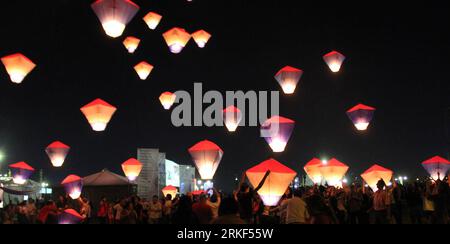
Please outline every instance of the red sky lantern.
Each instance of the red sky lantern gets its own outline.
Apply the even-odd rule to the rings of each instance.
[[[290,185],[293,181],[297,174],[296,172],[284,165],[274,159],[270,159],[248,170],[246,174],[250,182],[253,187],[257,187],[261,182],[265,176],[266,172],[270,170],[270,174],[262,187],[258,192],[266,207],[267,206],[276,206]]]
[[[75,175],[70,175],[64,179],[61,183],[61,185],[65,188],[66,192],[71,198],[75,200],[81,197],[81,193],[82,195],[83,181],[79,176]]]
[[[143,164],[137,160],[133,158],[131,158],[122,164],[122,168],[126,177],[131,181],[133,182],[134,181],[138,178],[143,168]]]
[[[173,200],[177,194],[178,193],[178,189],[176,187],[172,186],[166,186],[166,187],[162,189],[162,190],[164,197],[168,197],[166,196],[171,195]]]
[[[289,66],[287,66],[282,69],[276,74],[275,78],[278,82],[282,88],[285,94],[293,94],[295,91],[298,84],[300,80],[303,75],[303,71],[299,69]]]
[[[62,167],[67,156],[70,150],[70,147],[63,143],[59,141],[56,141],[51,144],[46,148],[46,152],[52,163],[54,167]]]
[[[439,156],[436,156],[432,158],[423,162],[422,165],[427,171],[430,175],[433,180],[441,180],[445,179],[446,176],[450,169],[450,161],[446,159]]]
[[[320,166],[322,166],[322,161],[316,158],[313,159],[305,165],[304,169],[308,176],[313,182],[315,184],[321,184],[323,178],[322,175],[320,171]]]
[[[199,48],[204,48],[210,39],[211,38],[211,34],[203,30],[200,30],[192,34],[192,37],[197,44]]]
[[[363,104],[360,104],[356,106],[347,111],[347,114],[349,118],[353,123],[359,132],[360,131],[366,131],[372,120],[374,116],[376,109],[372,107],[367,106]]]
[[[323,178],[329,186],[332,186],[337,187],[342,186],[342,180],[346,174],[349,169],[349,167],[345,164],[333,158],[325,164],[319,166],[321,174],[322,174]]]
[[[234,106],[230,106],[223,110],[223,117],[225,125],[227,128],[229,132],[235,132],[239,126],[239,125],[242,120],[242,114],[240,110],[236,107]]]
[[[291,136],[295,127],[295,121],[282,117],[278,116],[274,116],[265,122],[262,126],[261,130],[261,134],[265,139],[275,153],[284,152],[284,151]]]
[[[170,109],[176,101],[177,96],[176,95],[176,94],[169,92],[165,92],[163,93],[162,93],[159,99],[164,108],[164,109],[169,110],[171,110]]]
[[[25,78],[36,66],[32,61],[22,54],[18,53],[16,54],[11,55],[1,58],[1,60],[5,67],[7,72],[9,75],[12,82],[18,84],[22,83],[22,82]]]
[[[85,218],[79,214],[76,210],[70,209],[66,209],[63,213],[62,212],[58,218],[58,223],[61,225],[74,225],[78,224],[84,220]]]
[[[117,110],[117,108],[113,106],[101,99],[97,99],[81,108],[82,113],[84,114],[91,126],[94,131],[100,132],[105,130],[112,117]]]
[[[34,168],[33,168],[25,162],[20,162],[18,163],[9,165],[9,167],[11,170],[12,175],[14,183],[20,185],[24,185],[31,176],[35,170]]]
[[[385,168],[378,165],[374,165],[362,174],[361,177],[374,192],[378,191],[377,183],[381,180],[383,180],[386,184],[390,184],[388,183],[391,182],[393,175],[393,171],[390,170]]]
[[[133,2],[129,0],[98,0],[91,5],[93,10],[96,14],[100,21],[107,35],[116,38],[122,35],[127,25],[139,11],[140,7]]]
[[[342,65],[346,58],[344,55],[336,51],[333,51],[325,55],[324,56],[323,58],[331,70],[332,72],[336,73],[340,71]]]
[[[171,52],[177,54],[181,52],[187,44],[191,38],[191,36],[185,29],[179,28],[174,28],[164,33],[163,36],[166,42],[169,47]]]
[[[224,153],[222,149],[217,145],[210,141],[207,140],[200,142],[195,145],[188,150],[195,164],[200,175],[202,180],[212,180],[219,166],[222,159]]]

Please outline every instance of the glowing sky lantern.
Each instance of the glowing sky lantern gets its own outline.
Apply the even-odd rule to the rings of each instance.
[[[99,19],[104,29],[106,34],[111,37],[116,38],[122,35],[127,25],[133,18],[138,12],[140,7],[131,1],[129,0],[96,0],[91,6],[94,11]]]
[[[32,61],[22,54],[18,53],[16,54],[11,55],[1,58],[1,60],[5,67],[7,72],[9,75],[12,82],[18,84],[22,83],[22,82],[25,78],[36,66]]]
[[[143,164],[137,160],[133,158],[130,159],[126,161],[122,164],[122,168],[126,177],[131,181],[135,181],[139,176],[143,168]]]
[[[25,184],[26,182],[31,176],[35,170],[34,168],[33,168],[25,162],[20,162],[18,163],[9,165],[10,170],[11,168],[11,173],[13,178],[13,182],[16,184],[21,185]]]
[[[324,56],[323,58],[331,70],[332,72],[336,73],[340,71],[342,65],[346,58],[344,55],[336,51],[333,51],[325,55]]]
[[[65,209],[64,212],[59,215],[58,220],[58,224],[63,225],[74,225],[78,224],[84,220],[85,218],[82,216],[76,211],[72,209]]]
[[[130,53],[134,53],[139,46],[141,40],[135,37],[130,36],[125,39],[123,43],[125,47],[128,51]]]
[[[227,128],[229,132],[235,132],[239,126],[240,123],[242,119],[242,114],[240,110],[236,107],[234,106],[230,106],[223,110],[223,116],[225,125]]]
[[[447,174],[450,170],[450,161],[446,159],[439,156],[436,156],[432,158],[423,162],[422,165],[427,171],[430,175],[432,179],[437,180],[443,180],[447,175]]]
[[[322,174],[320,171],[320,166],[323,164],[321,160],[319,159],[315,158],[313,159],[305,165],[304,169],[308,176],[313,182],[315,184],[319,184],[322,182],[323,176],[322,178]]]
[[[266,206],[276,206],[279,201],[295,178],[297,173],[291,169],[277,161],[273,159],[270,159],[248,170],[246,174],[249,180],[253,187],[256,187],[260,184],[266,173],[266,172],[270,170],[270,174],[262,187],[258,192],[263,201]]]
[[[152,71],[154,67],[154,66],[144,61],[135,66],[134,68],[141,80],[146,80]]]
[[[159,99],[164,108],[164,109],[168,110],[172,107],[176,100],[176,94],[169,92],[163,92],[159,98]]]
[[[189,154],[190,152],[192,158],[195,163],[202,180],[212,180],[219,166],[223,156],[224,152],[219,146],[214,143],[210,141],[205,140],[205,141],[200,142],[189,149]]]
[[[61,142],[57,141],[51,144],[46,148],[46,152],[52,163],[54,167],[62,167],[66,158],[66,157],[70,150],[70,147]]]
[[[178,54],[182,51],[189,41],[191,37],[191,35],[185,30],[181,28],[174,28],[164,33],[163,36],[172,53]]]
[[[385,168],[378,165],[374,165],[362,174],[361,177],[374,192],[378,191],[377,183],[382,179],[386,184],[390,184],[388,183],[391,182],[393,175],[393,171],[390,170]]]
[[[299,69],[289,66],[287,66],[282,69],[276,74],[275,78],[278,82],[282,88],[285,94],[293,94],[295,91],[298,84],[300,80],[303,75],[303,71]]]
[[[210,39],[212,35],[204,30],[200,30],[192,34],[192,37],[197,44],[199,48],[204,48]]]
[[[79,176],[75,175],[70,175],[64,179],[61,183],[61,184],[65,189],[66,193],[73,199],[75,200],[81,197],[83,185],[83,181]]]
[[[173,196],[171,197],[173,198],[177,195],[178,191],[178,189],[176,187],[172,186],[166,186],[166,187],[162,189],[163,194],[166,198],[169,195]]]
[[[155,30],[159,24],[162,18],[162,16],[154,12],[149,12],[143,19],[147,25],[151,30]]]
[[[295,121],[282,117],[278,116],[274,116],[268,120],[262,125],[261,132],[261,136],[264,137],[267,142],[270,146],[274,152],[278,153],[284,151],[291,136],[295,127]]]
[[[104,131],[106,128],[112,117],[117,110],[117,108],[100,99],[96,99],[96,100],[81,108],[82,113],[85,115],[93,130],[99,132]]]
[[[359,132],[360,131],[366,131],[371,122],[374,116],[376,109],[362,104],[360,104],[356,106],[347,111],[347,114],[350,119],[353,123]]]
[[[348,166],[341,162],[336,159],[333,158],[325,164],[321,165],[319,168],[323,178],[329,186],[341,186],[342,180],[346,174],[349,168]]]

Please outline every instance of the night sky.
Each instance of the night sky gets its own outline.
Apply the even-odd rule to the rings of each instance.
[[[306,4],[302,1],[199,0],[189,3],[184,0],[134,0],[142,9],[128,26],[124,35],[117,39],[107,37],[90,5],[93,1],[54,0],[50,1],[20,1],[5,1],[0,9],[1,36],[0,57],[21,51],[39,66],[19,85],[11,83],[4,67],[0,66],[0,148],[7,155],[0,167],[4,170],[8,164],[24,160],[37,169],[43,169],[46,177],[56,183],[69,174],[88,175],[106,168],[121,174],[120,163],[136,155],[137,148],[159,148],[170,159],[182,164],[193,164],[187,149],[201,140],[210,139],[222,147],[225,154],[216,176],[217,185],[228,190],[234,185],[234,178],[247,169],[271,157],[302,173],[303,165],[314,157],[335,157],[351,166],[351,173],[357,176],[376,162],[403,175],[415,176],[426,174],[419,163],[435,155],[447,156],[448,142],[446,117],[449,106],[450,16],[446,7],[417,5],[392,6],[381,2],[374,6],[320,3],[316,5]],[[171,124],[170,113],[163,109],[158,99],[161,92],[183,90],[193,92],[194,82],[203,82],[204,90],[282,91],[274,78],[275,72],[287,65],[303,69],[305,73],[294,96],[281,96],[281,115],[297,121],[296,128],[286,151],[281,154],[273,154],[264,139],[259,137],[259,128],[241,128],[233,135],[224,128],[176,128]],[[161,34],[173,27],[184,27],[189,33],[203,28],[214,35],[205,49],[199,49],[192,40],[180,55],[171,54]],[[79,108],[97,98],[102,98],[119,109],[104,133],[93,132]],[[357,133],[345,111],[360,102],[378,108],[368,133]],[[45,147],[56,139],[72,147],[63,169],[53,169],[44,151]],[[346,55],[347,59],[340,73],[332,74],[321,57],[334,49]],[[156,66],[148,80],[141,81],[133,69],[134,65],[144,60]],[[142,19],[150,10],[165,16],[155,32],[149,29]],[[141,47],[131,56],[122,45],[123,38],[130,35],[142,38]]]

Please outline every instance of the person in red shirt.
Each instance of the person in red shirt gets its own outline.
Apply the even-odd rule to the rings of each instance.
[[[42,224],[57,224],[57,218],[58,210],[56,204],[52,201],[48,201],[44,207],[40,210],[38,217],[38,221]]]
[[[192,210],[194,214],[197,218],[200,224],[204,225],[206,224],[210,224],[213,218],[213,213],[211,208],[207,203],[207,199],[206,195],[201,195],[200,197],[200,201],[192,206]]]
[[[108,215],[109,205],[106,198],[104,198],[100,201],[99,208],[97,215],[98,221],[99,219],[99,224],[106,224],[108,220]]]

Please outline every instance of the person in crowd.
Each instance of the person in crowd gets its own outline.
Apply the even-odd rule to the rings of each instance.
[[[40,211],[38,215],[38,219],[39,223],[44,224],[55,224],[57,223],[58,209],[54,201],[48,201],[45,205]]]
[[[361,220],[361,216],[363,209],[362,210],[363,204],[363,195],[356,185],[352,185],[351,187],[350,185],[350,192],[347,198],[348,210],[348,214],[349,224],[356,225],[356,224],[360,224]]]
[[[28,221],[31,224],[36,224],[37,212],[37,208],[34,199],[29,199],[29,200],[26,206],[26,209]]]
[[[199,223],[199,222],[192,210],[193,201],[193,197],[192,195],[190,196],[183,196],[180,198],[178,206],[174,213],[172,217],[172,224],[179,225],[185,225],[183,226],[191,225],[195,225]]]
[[[158,196],[154,195],[156,196],[153,196],[153,199],[149,206],[148,212],[149,218],[149,223],[152,224],[160,224],[161,222],[163,212],[163,208],[161,203],[159,200]]]
[[[123,198],[123,200],[117,202],[113,208],[114,214],[114,220],[115,224],[121,224],[122,212],[124,210],[126,203],[126,202]]]
[[[199,202],[198,202],[192,205],[192,211],[198,220],[200,224],[205,225],[205,224],[209,224],[213,219],[213,212],[211,207],[207,204],[208,198],[206,194],[201,194]]]
[[[211,224],[216,225],[243,225],[247,223],[238,216],[239,212],[239,208],[238,203],[235,199],[234,197],[229,197],[224,199],[223,200],[219,208],[219,217],[215,219],[212,220]]]
[[[104,197],[103,197],[99,204],[98,212],[97,213],[98,223],[100,224],[104,224],[108,223],[108,214],[109,204],[106,198]]]
[[[84,219],[84,223],[86,224],[90,224],[92,213],[92,208],[90,202],[87,198],[81,197],[78,199],[80,206],[80,214]]]
[[[423,214],[422,213],[423,206],[421,191],[419,184],[416,181],[414,184],[410,184],[406,189],[406,200],[409,211],[410,223],[413,224],[422,224],[422,218]]]
[[[389,222],[390,214],[391,200],[388,191],[384,188],[386,187],[386,183],[382,180],[381,180],[377,183],[377,187],[378,191],[374,193],[373,198],[373,208],[375,220],[376,225],[377,224],[388,224]]]
[[[306,202],[302,199],[303,195],[301,191],[300,190],[296,190],[293,194],[293,198],[288,199],[281,204],[286,206],[286,218],[284,222],[287,224],[308,224],[310,220],[310,216],[308,211]]]
[[[210,192],[210,191],[212,192],[212,196],[208,197],[206,204],[211,208],[212,214],[212,219],[214,219],[218,218],[219,214],[219,210],[221,203],[221,196],[219,192],[214,188],[207,191]]]
[[[173,203],[172,201],[173,197],[171,194],[168,194],[164,200],[163,207],[163,223],[165,224],[169,224],[170,222],[171,217],[172,213]]]
[[[432,197],[432,192],[434,191],[435,185],[432,181],[427,181],[426,184],[425,190],[422,195],[423,205],[423,209],[425,217],[425,222],[428,224],[432,224],[436,223],[435,208],[435,204]]]
[[[57,202],[56,200],[56,206],[60,211],[63,210],[67,209],[68,208],[67,199],[65,196],[61,195],[58,198]]]

